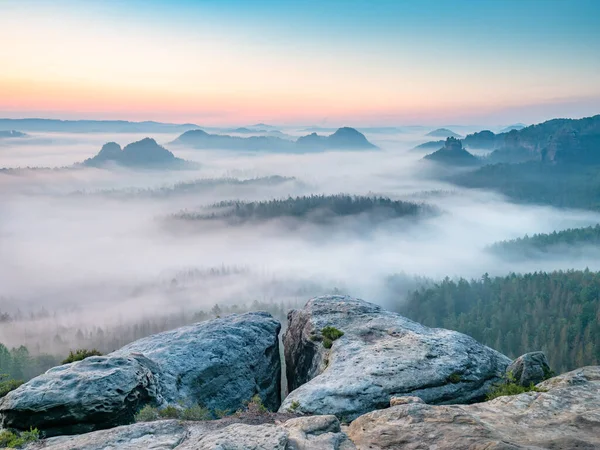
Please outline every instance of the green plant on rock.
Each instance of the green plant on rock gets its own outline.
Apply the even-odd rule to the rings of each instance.
[[[293,401],[292,401],[288,409],[289,409],[289,411],[293,412],[297,411],[300,406],[300,405],[299,401],[295,400]]]
[[[264,405],[262,401],[262,400],[258,394],[257,394],[252,397],[252,398],[247,404],[247,411],[250,412],[262,414],[268,412],[268,409]]]
[[[167,419],[177,419],[179,418],[181,414],[181,410],[173,406],[170,405],[158,410],[158,415],[159,413],[160,418]]]
[[[157,420],[160,418],[159,412],[158,408],[154,407],[150,405],[145,405],[135,416],[135,422],[149,422]]]
[[[21,448],[27,444],[39,440],[39,432],[37,428],[32,428],[28,431],[25,431],[20,433],[7,430],[0,431],[0,448]]]
[[[532,383],[528,386],[523,386],[517,383],[513,375],[509,372],[504,380],[499,383],[495,384],[491,389],[486,396],[486,400],[492,400],[499,397],[503,396],[507,396],[516,395],[528,392],[545,392],[544,390],[537,387]]]
[[[207,408],[200,405],[194,405],[193,407],[186,408],[181,411],[180,417],[182,420],[195,421],[201,421],[210,420],[211,416],[210,412]]]
[[[215,408],[214,413],[217,418],[223,418],[227,416],[231,413],[230,409],[216,409]]]
[[[344,332],[336,328],[331,326],[326,326],[321,331],[323,345],[326,349],[330,349],[332,346],[334,341],[338,339],[344,335]]]
[[[448,376],[447,381],[454,384],[459,383],[462,381],[462,378],[460,374],[455,372]]]
[[[102,356],[102,353],[95,349],[90,350],[84,349],[77,349],[75,352],[71,351],[66,359],[62,361],[62,364],[66,364],[71,363],[76,361],[80,361],[86,358],[93,356]]]

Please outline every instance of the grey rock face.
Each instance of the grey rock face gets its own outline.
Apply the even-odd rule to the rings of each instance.
[[[550,449],[583,449],[590,450],[600,448],[600,366],[579,369],[538,384],[545,392],[530,392],[514,396],[500,397],[488,402],[469,405],[439,406],[415,403],[406,404],[372,412],[361,416],[350,425],[348,435],[359,449],[379,450],[391,448],[452,450],[469,449],[527,449],[531,450]]]
[[[44,449],[49,450],[126,450],[169,450],[174,449],[183,442],[188,433],[188,428],[185,423],[174,420],[161,421],[145,423],[139,423],[72,436],[61,436],[43,440],[29,445],[26,450]]]
[[[89,357],[81,362],[56,367],[37,377],[4,397],[0,403],[1,422],[2,426],[26,430],[33,427],[43,430],[47,435],[85,433],[100,428],[105,428],[132,422],[135,413],[142,404],[161,402],[160,391],[156,377],[150,369],[156,366],[149,360],[141,356],[111,357]]]
[[[276,409],[280,403],[280,366],[278,336],[280,324],[267,313],[258,312],[231,316],[200,323],[138,340],[104,357],[95,357],[55,368],[23,385],[0,400],[0,423],[4,426],[25,430],[33,425],[48,435],[81,433],[131,423],[135,412],[147,403],[160,407],[200,404],[212,410],[217,409],[235,411],[257,393],[267,408]]]
[[[159,383],[165,403],[187,405],[200,404],[212,410],[219,409],[237,410],[257,393],[268,409],[277,409],[280,403],[280,365],[278,335],[281,327],[279,322],[263,311],[240,315],[233,315],[189,326],[147,337],[134,342],[111,354],[112,357],[133,354],[142,354],[156,363],[160,369]]]
[[[204,422],[185,422],[169,420],[120,426],[109,430],[102,430],[75,436],[63,436],[47,439],[27,446],[28,450],[44,449],[49,450],[105,450],[109,449],[130,450],[145,450],[149,449],[162,450],[301,450],[355,450],[355,447],[345,434],[340,431],[340,424],[335,416],[315,416],[292,419],[281,424],[275,423],[253,425],[238,423],[230,423],[229,419]]]
[[[501,379],[511,361],[503,355],[458,332],[428,328],[371,303],[345,296],[327,296],[311,299],[303,309],[290,312],[284,342],[288,386],[292,391],[282,404],[280,411],[295,410],[308,414],[331,414],[350,420],[370,411],[388,407],[392,396],[417,396],[427,403],[441,404],[467,403],[483,399],[490,387]],[[320,331],[326,326],[333,326],[345,334],[334,342],[330,349],[325,348]]]
[[[536,384],[541,382],[548,378],[552,373],[545,355],[543,352],[530,352],[521,356],[512,362],[505,372],[515,379],[515,382],[523,386],[528,386],[531,384]]]
[[[286,450],[354,450],[356,447],[341,430],[339,421],[334,415],[327,415],[323,416],[310,416],[287,420],[283,426],[288,432],[288,440]]]

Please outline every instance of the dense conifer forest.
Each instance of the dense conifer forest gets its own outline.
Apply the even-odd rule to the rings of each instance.
[[[412,292],[405,303],[398,305],[398,310],[412,319],[432,327],[441,327],[460,331],[493,348],[514,358],[528,351],[541,350],[545,352],[553,369],[559,373],[588,365],[600,364],[600,272],[570,270],[547,273],[541,272],[522,275],[513,274],[503,277],[490,277],[485,275],[479,280],[446,280]]]

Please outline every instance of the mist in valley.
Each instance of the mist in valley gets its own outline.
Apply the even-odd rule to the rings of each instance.
[[[200,164],[192,170],[136,170],[119,167],[95,168],[72,166],[96,154],[103,143],[114,140],[123,145],[143,137],[137,134],[37,133],[24,142],[4,141],[0,149],[0,191],[0,312],[9,314],[11,319],[0,326],[0,341],[9,346],[25,345],[35,352],[61,354],[80,346],[97,345],[107,352],[137,337],[226,312],[269,308],[285,322],[286,310],[300,306],[312,296],[341,291],[397,310],[407,292],[430,280],[535,271],[578,268],[600,269],[599,255],[592,252],[575,254],[556,252],[539,259],[510,260],[488,250],[491,244],[529,234],[593,225],[600,222],[599,213],[510,203],[501,196],[487,191],[464,189],[435,180],[433,166],[421,160],[422,154],[412,150],[420,135],[408,133],[366,134],[380,148],[372,151],[333,151],[300,154],[196,150],[169,144],[175,135],[162,134],[153,137],[180,158]],[[436,213],[374,221],[368,212],[336,218],[333,222],[321,223],[301,218],[279,217],[233,225],[225,220],[177,220],[182,211],[209,212],[215,203],[231,201],[253,202],[302,196],[339,194],[379,197],[431,206]]]

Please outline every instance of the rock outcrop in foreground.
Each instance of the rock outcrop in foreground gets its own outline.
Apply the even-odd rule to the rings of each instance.
[[[288,328],[284,336],[285,356],[288,386],[291,392],[282,404],[280,411],[292,410],[308,414],[332,414],[349,421],[362,414],[389,406],[392,396],[416,396],[431,404],[468,403],[483,400],[493,384],[501,380],[512,360],[461,333],[443,329],[431,329],[368,302],[344,296],[325,296],[311,299],[302,310],[296,310],[288,313]],[[322,330],[331,326],[345,334],[333,342],[330,349]]]
[[[256,424],[232,423],[232,419],[203,422],[183,422],[172,420],[142,423],[89,433],[85,435],[57,437],[30,446],[29,449],[62,450],[103,450],[108,449],[131,450],[169,450],[173,449],[182,450],[355,450],[356,448],[345,434],[341,432],[339,421],[333,416],[315,416],[291,419],[284,422]]]
[[[206,422],[182,422],[173,420],[134,424],[77,436],[65,436],[48,439],[28,446],[28,450],[102,450],[109,449],[132,450],[202,449],[207,450],[389,450],[393,449],[422,450],[504,450],[579,449],[590,450],[600,448],[600,367],[585,367],[540,383],[538,387],[547,392],[531,392],[513,396],[500,397],[488,402],[470,405],[438,406],[425,404],[419,397],[395,397],[392,402],[394,406],[366,414],[353,421],[345,434],[335,416],[317,416],[267,421],[257,424],[237,423],[231,418]]]
[[[278,336],[281,325],[268,314],[259,312],[236,315],[204,322],[151,336],[134,342],[111,354],[57,367],[32,380],[6,395],[0,402],[0,422],[2,426],[25,430],[35,426],[47,436],[87,432],[131,423],[136,412],[146,404],[162,407],[170,405],[177,407],[199,404],[213,411],[217,409],[235,411],[257,394],[268,408],[275,409],[280,405],[280,362]]]
[[[421,403],[411,403],[369,413],[355,420],[349,427],[348,435],[359,449],[379,450],[384,449],[433,449],[440,450],[475,449],[513,450],[520,449],[583,449],[590,450],[600,448],[600,366],[582,368],[548,380],[536,385],[547,392],[530,392],[514,396],[504,396],[488,402],[470,405],[434,406]]]

